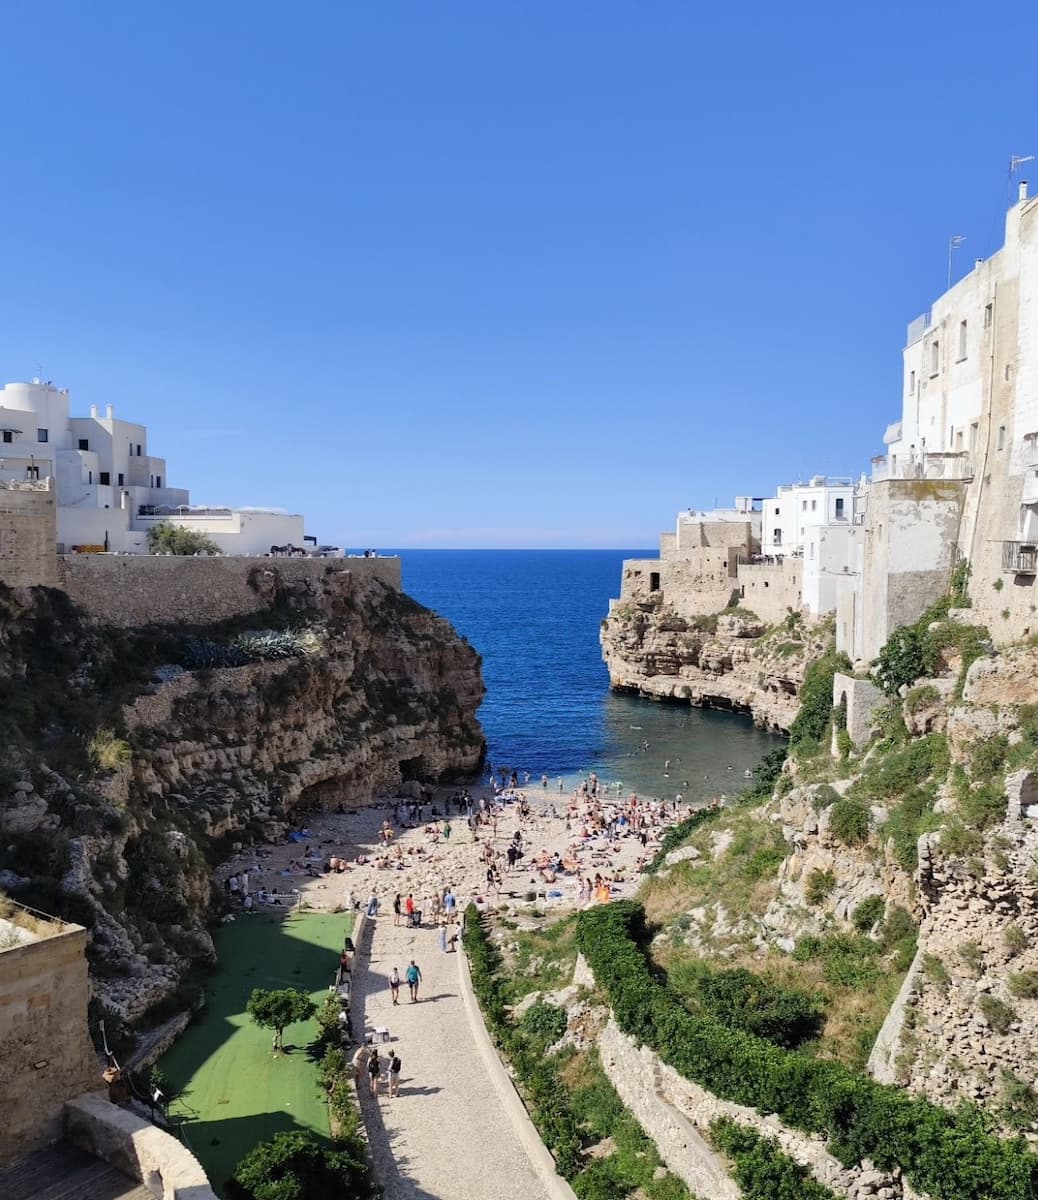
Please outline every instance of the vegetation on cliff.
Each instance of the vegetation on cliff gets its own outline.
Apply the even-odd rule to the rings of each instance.
[[[248,616],[207,626],[178,625],[126,630],[103,627],[86,619],[59,590],[0,591],[0,886],[22,902],[91,929],[89,955],[97,998],[111,1010],[110,1031],[124,1018],[157,1020],[198,1000],[198,973],[214,960],[208,931],[211,870],[235,842],[254,842],[279,833],[292,806],[361,801],[402,779],[472,771],[481,758],[483,742],[475,712],[482,695],[478,655],[441,619],[379,581],[330,573],[320,587],[282,580],[274,567],[254,577],[267,606]]]

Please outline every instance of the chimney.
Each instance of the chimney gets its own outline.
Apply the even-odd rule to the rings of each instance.
[[[106,419],[112,420],[114,416],[113,405],[108,403],[106,406]]]
[[[977,269],[983,264],[984,260],[981,258],[977,258],[975,261],[975,269]]]
[[[1021,180],[1019,184],[1018,195],[1018,201],[1025,201],[1028,197],[1028,180]]]
[[[123,510],[127,510],[129,506],[129,492],[125,489],[121,491],[120,500],[120,508]]]
[[[96,419],[98,416],[98,409],[96,404],[90,404],[90,417]]]

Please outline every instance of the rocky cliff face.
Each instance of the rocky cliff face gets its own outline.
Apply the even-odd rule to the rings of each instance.
[[[612,688],[652,698],[686,701],[692,705],[735,709],[750,713],[757,725],[787,731],[799,708],[798,694],[808,662],[823,653],[832,633],[831,621],[812,626],[797,618],[770,628],[752,614],[735,609],[710,617],[684,618],[657,599],[615,605],[601,627],[600,640]]]
[[[86,622],[59,591],[0,592],[0,886],[22,901],[88,925],[94,993],[106,1007],[134,1021],[175,993],[188,969],[213,958],[212,942],[206,929],[211,869],[235,841],[259,840],[283,830],[294,809],[362,804],[402,781],[462,777],[479,767],[483,738],[475,713],[483,694],[479,657],[444,620],[376,580],[355,580],[345,571],[323,581],[286,584],[273,568],[252,580],[269,607],[249,623],[277,631],[258,634],[231,623],[200,629],[108,630]]]

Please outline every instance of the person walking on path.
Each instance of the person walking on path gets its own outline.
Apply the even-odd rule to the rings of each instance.
[[[389,1093],[390,1097],[396,1097],[399,1093],[399,1088],[401,1065],[401,1060],[395,1049],[391,1053],[389,1064]]]
[[[369,899],[366,910],[366,915],[370,918],[375,917],[377,913],[379,904],[377,894],[373,891]]]
[[[447,949],[447,926],[442,924],[439,928],[439,948],[442,953],[446,953]]]
[[[413,927],[414,923],[414,918],[415,906],[412,893],[408,893],[405,904],[408,927]]]
[[[418,1000],[418,991],[422,976],[421,972],[415,961],[412,959],[406,971],[406,979],[409,989],[411,1002],[415,1004]]]
[[[378,1096],[381,1070],[381,1063],[379,1057],[377,1048],[372,1047],[371,1054],[368,1064],[368,1071],[372,1096]]]
[[[398,969],[394,966],[390,975],[389,980],[393,1005],[397,1006],[399,1001],[400,977]]]
[[[398,892],[393,900],[394,924],[395,926],[399,926],[400,922],[402,902],[401,901],[401,896]]]

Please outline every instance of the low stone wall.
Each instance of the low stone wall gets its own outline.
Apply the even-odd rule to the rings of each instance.
[[[88,1094],[69,1101],[64,1110],[65,1136],[70,1142],[144,1184],[158,1200],[218,1200],[198,1160],[174,1137],[136,1114],[114,1105],[102,1096]]]
[[[551,1200],[576,1200],[575,1194],[568,1182],[558,1175],[553,1157],[544,1144],[491,1041],[473,990],[467,958],[464,953],[457,953],[459,988],[475,1043],[508,1117],[510,1126],[527,1155]],[[739,1196],[737,1189],[733,1200]]]
[[[656,1144],[665,1163],[695,1194],[726,1200],[737,1200],[741,1194],[723,1167],[724,1160],[705,1143],[704,1134],[716,1117],[728,1117],[779,1143],[784,1153],[807,1167],[818,1181],[851,1200],[880,1197],[884,1200],[900,1200],[909,1196],[899,1181],[867,1165],[847,1169],[823,1147],[821,1141],[785,1127],[775,1116],[763,1116],[755,1110],[723,1100],[679,1075],[652,1052],[622,1032],[611,1016],[597,1042],[604,1070],[623,1101]]]
[[[256,585],[256,579],[271,581],[275,575],[285,582],[310,581],[316,590],[326,577],[347,572],[358,578],[375,578],[398,591],[401,586],[401,559],[392,557],[329,559],[214,556],[200,557],[94,554],[78,554],[59,557],[59,584],[78,606],[105,624],[130,628],[156,623],[205,624],[242,616],[268,607],[270,588]]]

